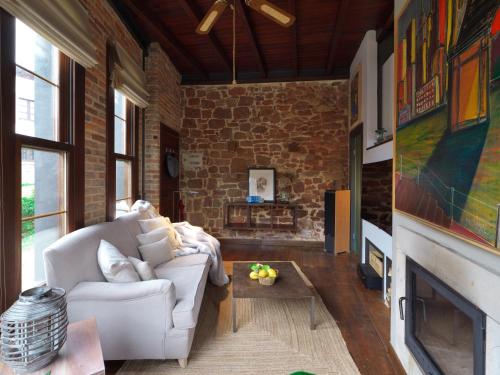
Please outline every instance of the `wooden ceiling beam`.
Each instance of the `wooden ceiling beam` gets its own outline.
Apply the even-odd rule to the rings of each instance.
[[[297,27],[298,19],[296,13],[296,0],[289,0],[289,10],[291,14],[296,16],[296,19],[294,23],[291,27],[292,39],[292,65],[295,76],[298,77],[299,75],[299,63],[298,40],[298,34]]]
[[[194,27],[198,26],[202,19],[202,15],[198,8],[193,2],[192,0],[178,0],[179,5],[186,13],[191,20]],[[228,71],[232,71],[232,65],[231,63],[225,54],[223,49],[218,39],[212,32],[207,35],[209,43],[215,51],[223,64]],[[193,27],[193,33],[195,30]]]
[[[205,79],[208,79],[208,74],[200,65],[196,60],[186,49],[163,23],[159,18],[149,12],[147,13],[137,7],[133,0],[122,0],[134,16],[138,18],[142,23],[147,25],[152,33],[154,38],[161,44],[159,45],[167,46],[172,49],[200,75]]]
[[[244,4],[244,0],[235,0],[237,7],[237,13],[241,14],[244,22],[244,26],[255,54],[257,58],[258,63],[260,72],[263,77],[267,77],[267,70],[263,55],[261,50],[254,30],[250,22],[250,17],[248,11],[248,7]]]
[[[334,67],[336,51],[337,51],[338,42],[342,33],[343,28],[345,23],[347,19],[347,13],[349,8],[350,2],[349,0],[341,0],[340,3],[339,8],[335,22],[332,35],[328,60],[326,68],[327,75],[331,73]]]

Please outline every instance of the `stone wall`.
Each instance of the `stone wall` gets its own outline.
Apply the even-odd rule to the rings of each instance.
[[[363,219],[368,221],[390,234],[392,234],[392,159],[389,160],[373,163],[363,165],[362,176],[362,194],[361,215]]]
[[[106,164],[106,41],[111,38],[117,41],[128,51],[138,64],[142,67],[142,50],[133,38],[107,1],[93,0],[80,0],[89,13],[92,25],[93,39],[96,46],[98,64],[91,69],[86,69],[85,90],[85,217],[85,224],[89,225],[100,222],[105,221],[106,195],[106,176],[105,172]]]
[[[183,117],[181,133],[181,152],[203,152],[203,167],[193,171],[182,170],[181,182],[183,189],[197,191],[198,195],[186,197],[186,211],[188,220],[202,226],[217,237],[243,237],[322,240],[324,223],[324,190],[347,185],[348,165],[348,85],[346,81],[304,82],[207,86],[182,86],[183,104]],[[273,167],[277,170],[277,180],[286,175],[291,182],[291,200],[299,205],[298,232],[239,232],[223,229],[223,204],[227,201],[242,200],[247,196],[248,180],[247,168],[252,166]],[[278,186],[278,193],[282,187]]]
[[[149,48],[146,63],[147,87],[150,96],[149,101],[150,105],[146,108],[145,123],[145,143],[145,192],[144,199],[148,200],[154,205],[159,207],[160,180],[160,158],[162,154],[160,151],[160,126],[163,124],[175,130],[180,130],[182,110],[181,102],[180,75],[168,57],[161,48],[158,43],[152,43]]]

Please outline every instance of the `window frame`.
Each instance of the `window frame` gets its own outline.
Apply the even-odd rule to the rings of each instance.
[[[480,38],[474,43],[468,46],[451,59],[449,71],[450,87],[449,121],[451,131],[453,132],[489,121],[489,103],[488,86],[490,71],[488,46],[485,38]],[[475,118],[470,119],[460,120],[461,110],[463,109],[460,104],[460,93],[462,82],[462,69],[468,65],[474,63],[475,60],[477,64],[478,81],[477,83],[478,97],[478,105]],[[470,51],[476,47],[477,51]],[[481,111],[484,105],[484,113]]]
[[[0,56],[1,82],[1,99],[0,116],[1,120],[0,145],[0,156],[2,160],[0,171],[2,184],[0,188],[0,227],[2,240],[0,244],[0,273],[5,272],[6,277],[0,286],[0,311],[2,311],[16,300],[21,288],[22,259],[21,246],[22,242],[21,187],[21,149],[27,148],[58,152],[65,154],[66,203],[65,207],[66,219],[66,234],[84,226],[84,136],[85,106],[85,69],[80,65],[59,51],[59,106],[58,110],[59,122],[59,141],[54,141],[16,133],[16,63],[15,56],[16,18],[0,8],[0,44],[2,52]]]
[[[139,143],[139,108],[135,105],[127,98],[126,101],[126,144],[125,146],[126,154],[116,153],[114,149],[115,145],[115,90],[112,80],[112,73],[116,58],[112,44],[108,40],[106,51],[107,60],[106,69],[106,140],[106,154],[107,158],[106,165],[106,221],[114,221],[116,217],[116,164],[117,160],[129,161],[131,165],[131,200],[134,201],[138,198],[138,165]]]

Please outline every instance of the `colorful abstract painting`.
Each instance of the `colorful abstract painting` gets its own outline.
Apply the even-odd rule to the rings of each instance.
[[[499,249],[500,159],[500,13],[498,0],[410,0],[397,21],[397,36],[396,67],[397,71],[396,102],[395,203],[396,209],[429,222],[441,228],[490,248]]]

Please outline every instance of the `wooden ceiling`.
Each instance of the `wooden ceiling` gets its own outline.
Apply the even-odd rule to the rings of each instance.
[[[237,13],[236,38],[237,49],[236,57],[239,82],[284,81],[293,80],[347,78],[350,65],[366,31],[373,29],[380,35],[387,33],[393,27],[393,0],[270,0],[275,4],[289,11],[296,16],[296,23],[290,28],[283,28],[246,6],[243,0],[235,0]],[[145,46],[154,41],[159,42],[181,74],[184,84],[230,82],[232,75],[232,15],[229,7],[208,35],[197,35],[194,29],[215,0],[109,0],[141,44]]]

